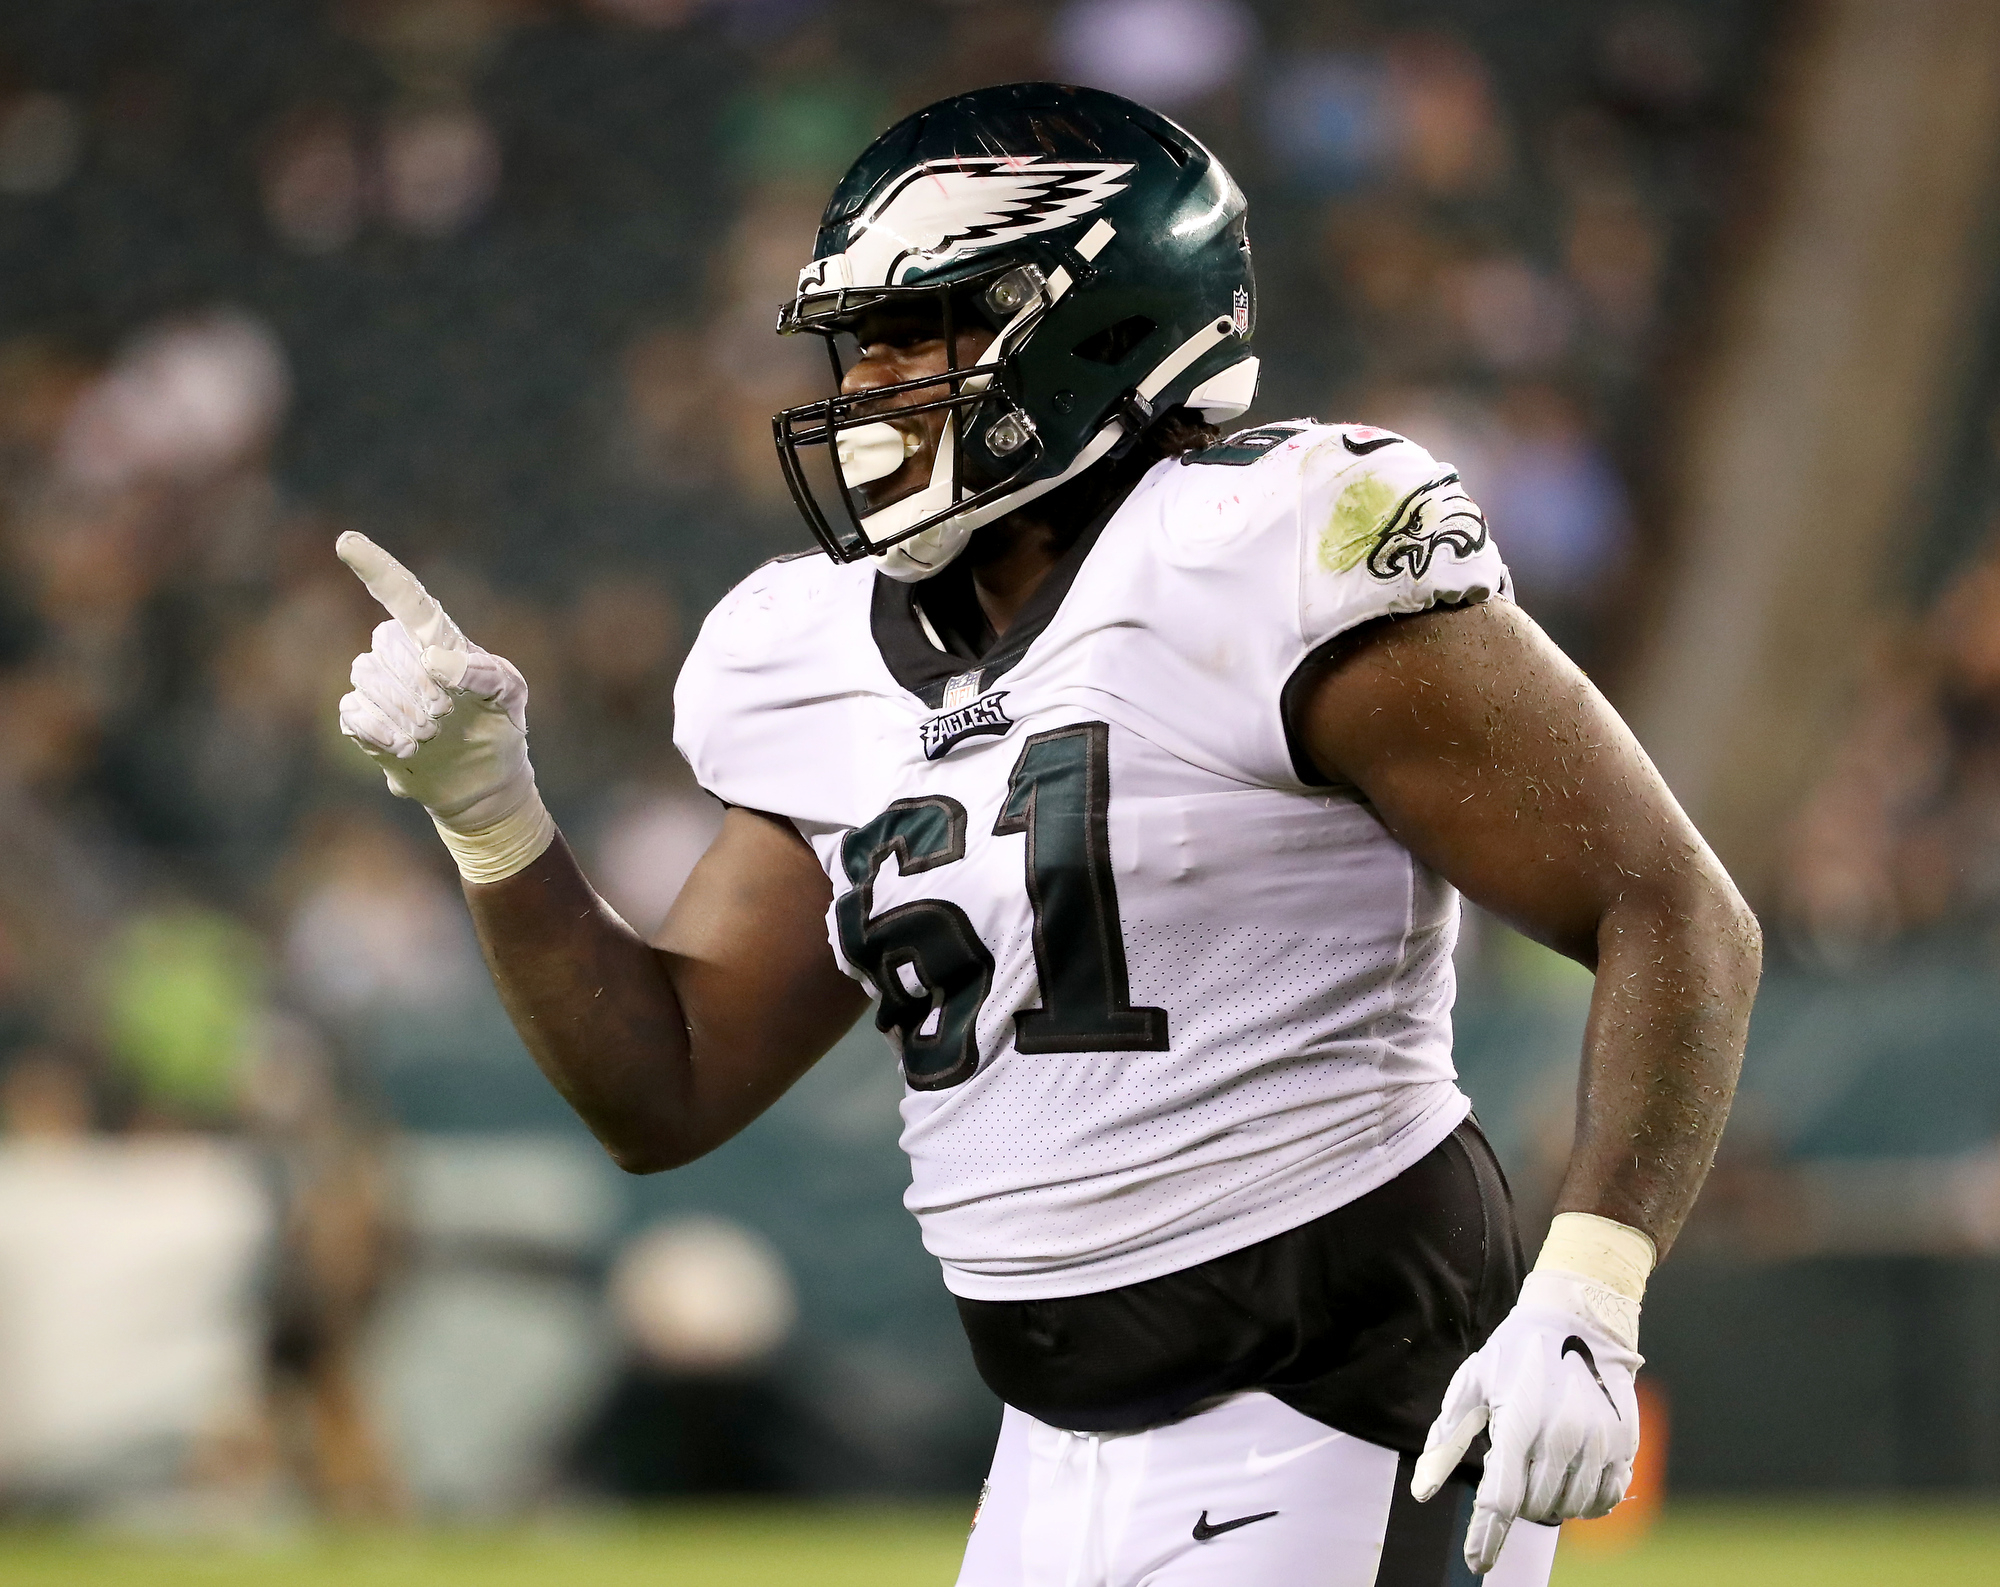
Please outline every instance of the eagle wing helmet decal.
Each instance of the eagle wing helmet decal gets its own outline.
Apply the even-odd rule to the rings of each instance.
[[[1017,158],[957,158],[917,165],[874,201],[852,225],[845,257],[850,285],[892,285],[913,270],[935,268],[976,246],[984,248],[1063,226],[1094,211],[1125,188],[1132,164],[1052,162]]]

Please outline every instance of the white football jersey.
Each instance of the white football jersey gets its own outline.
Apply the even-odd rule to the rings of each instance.
[[[1290,753],[1280,705],[1286,683],[1315,646],[1376,616],[1507,595],[1507,572],[1450,466],[1388,432],[1299,421],[1244,432],[1190,460],[1162,461],[1056,571],[976,668],[940,649],[914,602],[917,588],[815,554],[766,564],[728,595],[706,621],[676,687],[677,741],[703,785],[723,801],[789,817],[812,844],[835,888],[828,929],[840,965],[868,986],[906,1075],[902,1141],[913,1164],[910,1206],[956,1294],[1000,1301],[1091,1293],[1173,1272],[1300,1225],[1381,1185],[1437,1146],[1468,1112],[1449,1054],[1457,894],[1398,844],[1354,791],[1320,788]]]

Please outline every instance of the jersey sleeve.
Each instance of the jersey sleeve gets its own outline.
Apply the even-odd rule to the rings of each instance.
[[[1410,440],[1378,430],[1294,419],[1243,432],[1196,455],[1156,467],[1105,532],[1122,560],[1104,567],[1087,592],[1109,612],[1106,622],[1147,632],[1146,664],[1125,668],[1107,685],[1151,739],[1177,756],[1253,785],[1292,790],[1325,786],[1296,752],[1284,720],[1288,687],[1315,648],[1371,619],[1510,595],[1507,572],[1480,513],[1450,467]]]
[[[1307,651],[1373,618],[1512,596],[1507,571],[1480,508],[1466,493],[1455,469],[1414,442],[1380,431],[1344,428],[1311,448],[1301,461],[1299,479],[1299,631]]]
[[[721,801],[805,821],[839,819],[856,737],[847,720],[854,683],[847,675],[855,644],[843,642],[843,629],[853,624],[852,578],[816,553],[808,558],[780,559],[755,570],[709,613],[683,665],[675,687],[675,743],[701,786]]]

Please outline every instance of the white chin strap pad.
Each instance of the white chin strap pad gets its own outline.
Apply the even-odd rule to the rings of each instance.
[[[1061,475],[1030,483],[976,509],[972,509],[893,546],[880,555],[870,559],[881,573],[900,582],[918,582],[943,570],[964,548],[973,532],[1071,480],[1104,457],[1124,434],[1123,425],[1115,420],[1105,425]],[[873,529],[880,516],[876,515],[865,522]]]
[[[938,440],[931,476],[922,488],[859,519],[863,527],[876,539],[895,533],[951,506],[955,493],[956,415],[948,415]],[[893,546],[885,558],[908,546],[914,553],[909,572],[896,572],[885,566],[882,570],[897,578],[913,582],[941,569],[963,546],[962,538],[940,557],[925,546],[939,544],[934,538],[948,533],[952,524],[948,522]],[[883,557],[872,559],[882,564]]]
[[[966,516],[936,526],[891,547],[885,552],[871,559],[879,571],[895,581],[910,583],[919,582],[942,570],[963,550],[975,529]]]

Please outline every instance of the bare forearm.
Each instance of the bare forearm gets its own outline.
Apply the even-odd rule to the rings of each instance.
[[[503,1003],[537,1065],[622,1166],[640,1167],[683,1122],[689,1050],[686,1022],[663,957],[596,896],[561,837],[530,867],[501,882],[464,888],[484,956]]]
[[[1693,896],[1614,905],[1599,927],[1596,975],[1579,1088],[1575,1147],[1555,1210],[1594,1213],[1645,1231],[1665,1256],[1707,1176],[1733,1097],[1762,959],[1757,923],[1724,878]]]
[[[694,869],[652,945],[642,940],[593,892],[561,838],[533,865],[500,883],[466,888],[483,951],[509,1013],[536,1061],[623,1168],[645,1173],[682,1165],[722,1144],[764,1111],[851,1026],[867,999],[833,961],[824,922],[831,887],[812,852],[788,821],[732,808],[715,842]]]

